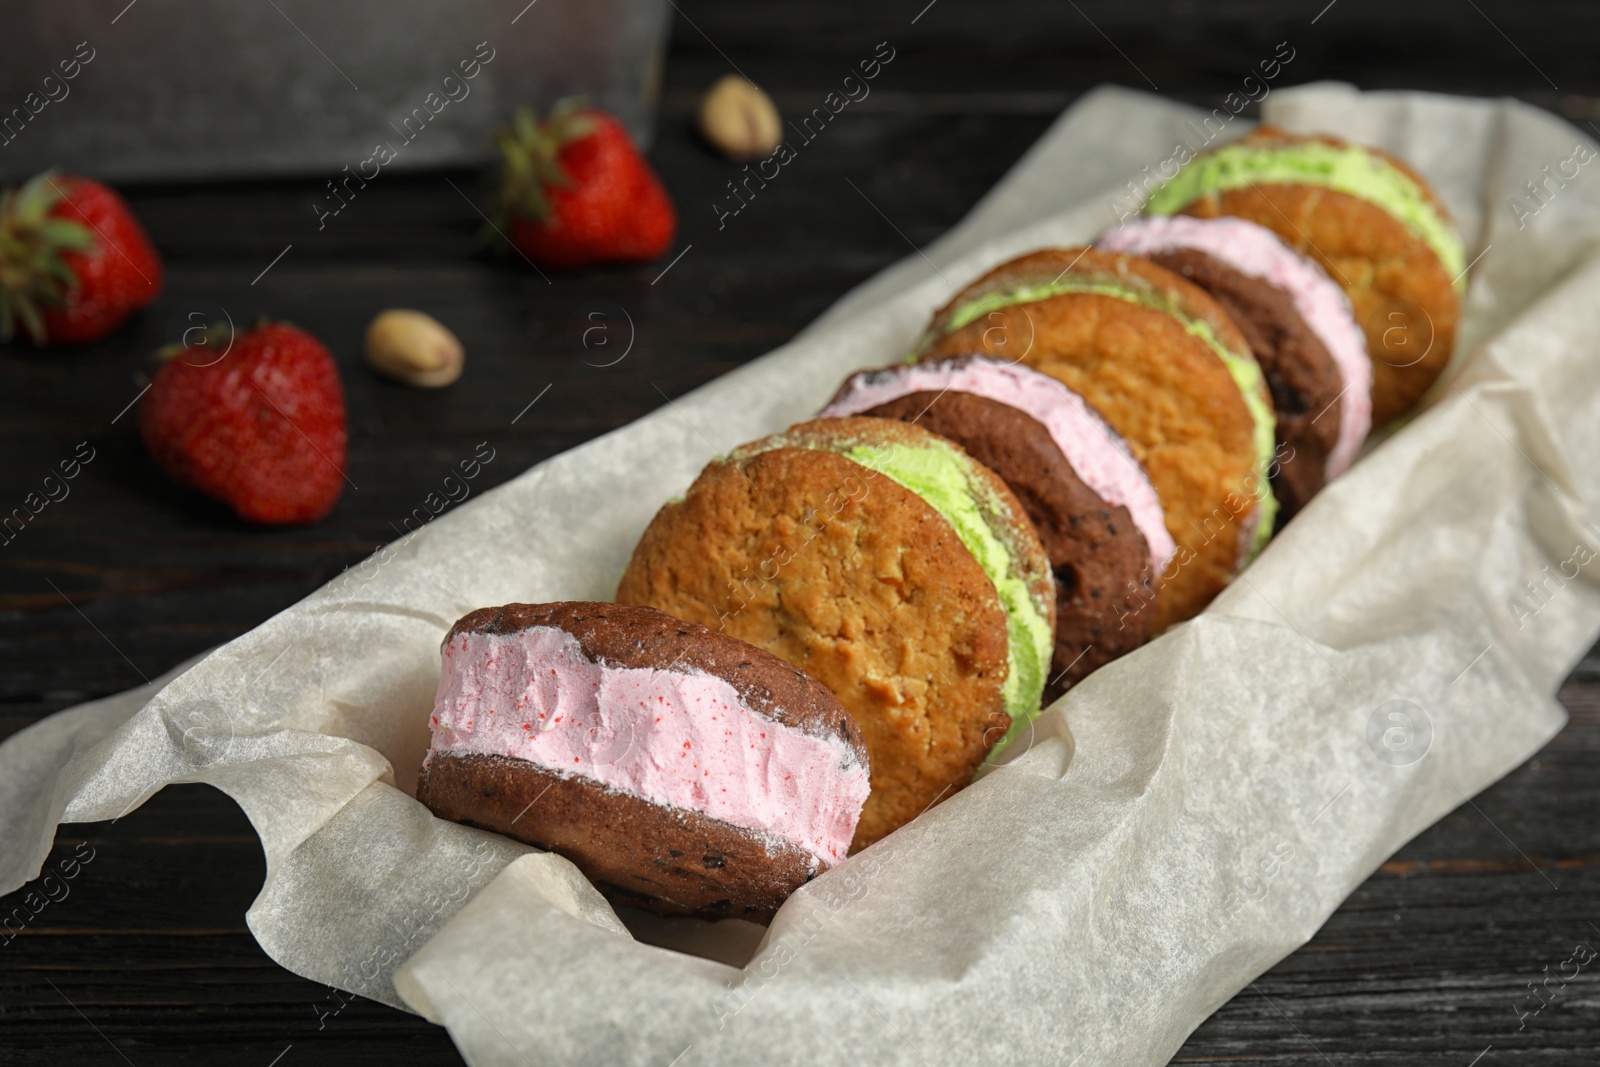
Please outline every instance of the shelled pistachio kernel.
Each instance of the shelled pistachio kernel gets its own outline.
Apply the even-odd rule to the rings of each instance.
[[[432,317],[422,312],[408,309],[389,309],[378,314],[369,325],[366,335],[365,355],[368,365],[379,373],[408,385],[427,388],[447,387],[461,376],[464,363],[464,349],[453,333]]]
[[[764,91],[741,76],[729,73],[717,81],[702,100],[699,115],[700,130],[707,140],[726,156],[735,160],[755,160],[767,157],[776,149],[781,137],[781,121],[774,103]]]

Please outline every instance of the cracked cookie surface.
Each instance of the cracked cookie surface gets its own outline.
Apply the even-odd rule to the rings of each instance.
[[[1429,243],[1382,206],[1349,193],[1304,182],[1257,182],[1245,187],[1209,192],[1182,209],[1182,213],[1204,218],[1235,215],[1272,230],[1292,249],[1314,260],[1347,294],[1364,333],[1373,365],[1372,424],[1376,428],[1405,413],[1426,393],[1451,359],[1460,310],[1455,281]],[[1370,147],[1363,150],[1400,171],[1416,185],[1419,196],[1449,224],[1449,213],[1429,184],[1412,167],[1391,154]],[[1345,149],[1349,143],[1331,136],[1302,137],[1264,126],[1238,143],[1275,147],[1313,141]]]
[[[1110,295],[1079,291],[1001,306],[955,330],[933,336],[921,355],[924,361],[973,354],[1018,361],[1055,378],[1084,398],[1124,439],[1145,468],[1159,496],[1178,553],[1159,577],[1156,632],[1196,614],[1224,587],[1243,561],[1255,512],[1258,461],[1252,415],[1235,380],[1219,357],[1177,318],[1163,310]],[[974,282],[934,316],[933,334],[952,311],[980,294],[1004,290],[1013,282],[1078,273],[1131,280],[1174,297],[1203,316],[1227,346],[1248,351],[1227,313],[1199,288],[1165,269],[1132,256],[1085,249],[1045,249],[1010,260]]]
[[[1007,482],[1036,528],[1053,570],[1056,586],[1055,648],[1044,699],[1049,702],[1100,666],[1142,645],[1150,634],[1156,599],[1148,546],[1125,506],[1109,504],[1082,481],[1042,424],[1016,408],[975,394],[947,391],[912,393],[866,410],[862,414],[912,422],[954,441]]]
[[[1232,315],[1261,366],[1274,400],[1282,461],[1271,479],[1281,506],[1280,526],[1300,510],[1325,485],[1327,461],[1338,442],[1344,384],[1331,354],[1297,310],[1290,295],[1269,282],[1247,275],[1205,252],[1185,247],[1150,253],[1149,259],[1202,287]]]
[[[916,493],[836,452],[800,447],[783,447],[709,464],[679,503],[666,504],[647,528],[618,587],[618,602],[651,606],[742,639],[786,659],[831,689],[859,726],[870,757],[871,788],[851,849],[864,848],[968,783],[988,750],[1011,726],[1003,698],[1008,669],[1008,618],[991,579],[963,544],[952,525]],[[828,420],[900,425],[886,420]]]

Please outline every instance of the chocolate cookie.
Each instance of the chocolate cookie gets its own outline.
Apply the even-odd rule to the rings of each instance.
[[[917,351],[923,361],[973,353],[1023,363],[1060,381],[1082,398],[1127,441],[1157,490],[1176,552],[1158,574],[1157,631],[1187,618],[1202,609],[1269,536],[1277,504],[1268,484],[1275,443],[1271,400],[1259,368],[1227,312],[1200,289],[1171,272],[1134,256],[1085,249],[1047,249],[1016,258],[978,279],[936,314]]]
[[[1151,195],[1145,210],[1162,216],[1180,212],[1200,217],[1239,216],[1272,230],[1290,247],[1316,261],[1346,292],[1364,332],[1374,371],[1372,419],[1379,426],[1404,413],[1426,392],[1450,361],[1459,314],[1459,293],[1465,285],[1465,252],[1452,218],[1428,183],[1404,162],[1380,150],[1354,145],[1330,136],[1298,136],[1264,125],[1243,139],[1202,154]]]
[[[418,784],[418,796],[437,816],[505,834],[568,857],[611,898],[657,912],[766,922],[793,890],[844,856],[868,791],[867,753],[858,728],[829,691],[796,667],[734,638],[646,607],[566,602],[480,609],[459,620],[442,643],[443,667],[431,725],[432,743]]]
[[[986,754],[1012,727],[1035,716],[1052,647],[1053,584],[1047,558],[1019,503],[1000,479],[947,440],[910,425],[879,418],[818,419],[741,448],[704,469],[681,502],[666,504],[647,527],[619,584],[618,602],[655,606],[746,640],[802,668],[833,691],[860,727],[871,759],[871,790],[851,847],[865,847],[967,784]]]
[[[1342,383],[1331,357],[1300,316],[1287,295],[1269,284],[1244,274],[1201,251],[1186,249],[1150,254],[1151,261],[1176,272],[1208,291],[1234,318],[1262,369],[1274,402],[1280,459],[1271,479],[1280,506],[1279,527],[1290,518],[1327,482],[1327,459],[1336,443]]]
[[[1200,285],[1231,313],[1262,368],[1274,401],[1279,448],[1273,483],[1282,508],[1279,526],[1300,509],[1328,480],[1347,469],[1370,429],[1372,366],[1348,299],[1315,263],[1290,249],[1272,231],[1243,219],[1146,216],[1106,231],[1097,242],[1100,247],[1143,255]]]
[[[1029,369],[971,356],[864,372],[847,380],[822,415],[860,414],[911,422],[954,441],[1008,483],[1038,532],[1056,579],[1055,648],[1044,698],[1047,703],[1098,667],[1140,646],[1148,637],[1155,618],[1154,574],[1173,552],[1155,490],[1123,441],[1079,398],[1059,382]],[[1143,528],[1158,545],[1153,552]]]

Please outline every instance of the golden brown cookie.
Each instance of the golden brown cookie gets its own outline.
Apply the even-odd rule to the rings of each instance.
[[[1380,150],[1352,145],[1331,136],[1304,137],[1265,125],[1239,141],[1200,155],[1152,196],[1146,209],[1155,214],[1184,213],[1200,217],[1237,216],[1274,230],[1293,249],[1314,259],[1346,291],[1365,334],[1374,372],[1372,424],[1381,425],[1409,410],[1441,374],[1451,356],[1459,315],[1459,291],[1466,272],[1461,240],[1446,208],[1426,181],[1402,161]]]
[[[1233,320],[1207,294],[1177,275],[1137,257],[1088,249],[1045,249],[1007,262],[976,281],[937,313],[918,351],[923,360],[970,354],[1020,361],[1057,379],[1079,394],[1126,440],[1156,488],[1177,552],[1159,575],[1157,630],[1193,616],[1219,592],[1269,531],[1275,506],[1268,482],[1273,448],[1273,418],[1265,382]]]
[[[744,640],[786,659],[829,687],[859,725],[870,757],[871,788],[852,847],[863,848],[966,785],[992,746],[1021,718],[1034,715],[1051,649],[1053,593],[1048,561],[1019,504],[998,478],[945,439],[907,424],[880,418],[821,419],[754,443],[705,468],[681,502],[666,504],[647,528],[618,587],[618,602],[653,606]]]
[[[1326,483],[1329,457],[1338,442],[1343,384],[1332,356],[1298,312],[1288,295],[1269,282],[1244,274],[1223,261],[1196,249],[1177,249],[1148,255],[1153,262],[1176,272],[1205,289],[1231,314],[1264,371],[1274,403],[1278,438],[1283,456],[1272,482],[1280,506],[1279,527],[1295,515]]]
[[[1037,530],[1057,579],[1055,650],[1044,699],[1048,704],[1098,667],[1144,644],[1155,618],[1155,574],[1173,550],[1155,490],[1124,441],[1078,397],[1055,379],[1027,368],[972,356],[952,360],[899,365],[857,373],[847,380],[823,412],[825,416],[858,414],[913,422],[951,440],[1006,481]]]
[[[1316,263],[1287,246],[1273,231],[1242,218],[1145,215],[1106,230],[1097,241],[1097,247],[1145,256],[1202,287],[1232,315],[1265,375],[1274,403],[1279,448],[1273,486],[1280,503],[1279,528],[1329,480],[1349,468],[1371,428],[1372,365],[1363,334],[1344,292]]]
[[[1124,506],[1113,507],[1082,482],[1041,424],[1015,408],[974,394],[951,391],[940,393],[913,393],[862,412],[868,416],[912,421],[957,443],[1007,482],[1038,531],[1056,578],[1055,649],[1043,700],[1052,701],[1095,669],[1144,644],[1154,619],[1153,577],[1147,544]]]

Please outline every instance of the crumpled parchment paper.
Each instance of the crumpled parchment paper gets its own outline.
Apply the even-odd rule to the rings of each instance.
[[[469,608],[514,601],[609,597],[635,540],[665,495],[685,487],[710,456],[812,414],[848,372],[896,357],[955,287],[1007,256],[1051,242],[1084,242],[1115,219],[1127,179],[1197,141],[1197,112],[1125,90],[1099,90],[1068,111],[958,229],[851,294],[790,345],[439,518],[174,678],[55,715],[0,745],[0,889],[37,874],[58,823],[113,819],[169,782],[208,781],[239,801],[262,838],[269,874],[247,922],[266,951],[290,970],[443,1022],[471,1064],[1018,1063],[1163,1064],[1207,1014],[1314,933],[1331,911],[1399,845],[1535,752],[1565,721],[1552,693],[1599,631],[1600,480],[1600,171],[1531,189],[1592,141],[1526,105],[1322,85],[1273,92],[1265,116],[1292,129],[1329,131],[1397,151],[1438,185],[1476,257],[1453,376],[1433,405],[1327,489],[1205,614],[1097,673],[1039,718],[1029,752],[798,892],[769,928],[619,916],[565,860],[432,817],[408,795],[424,752],[442,633]]]

